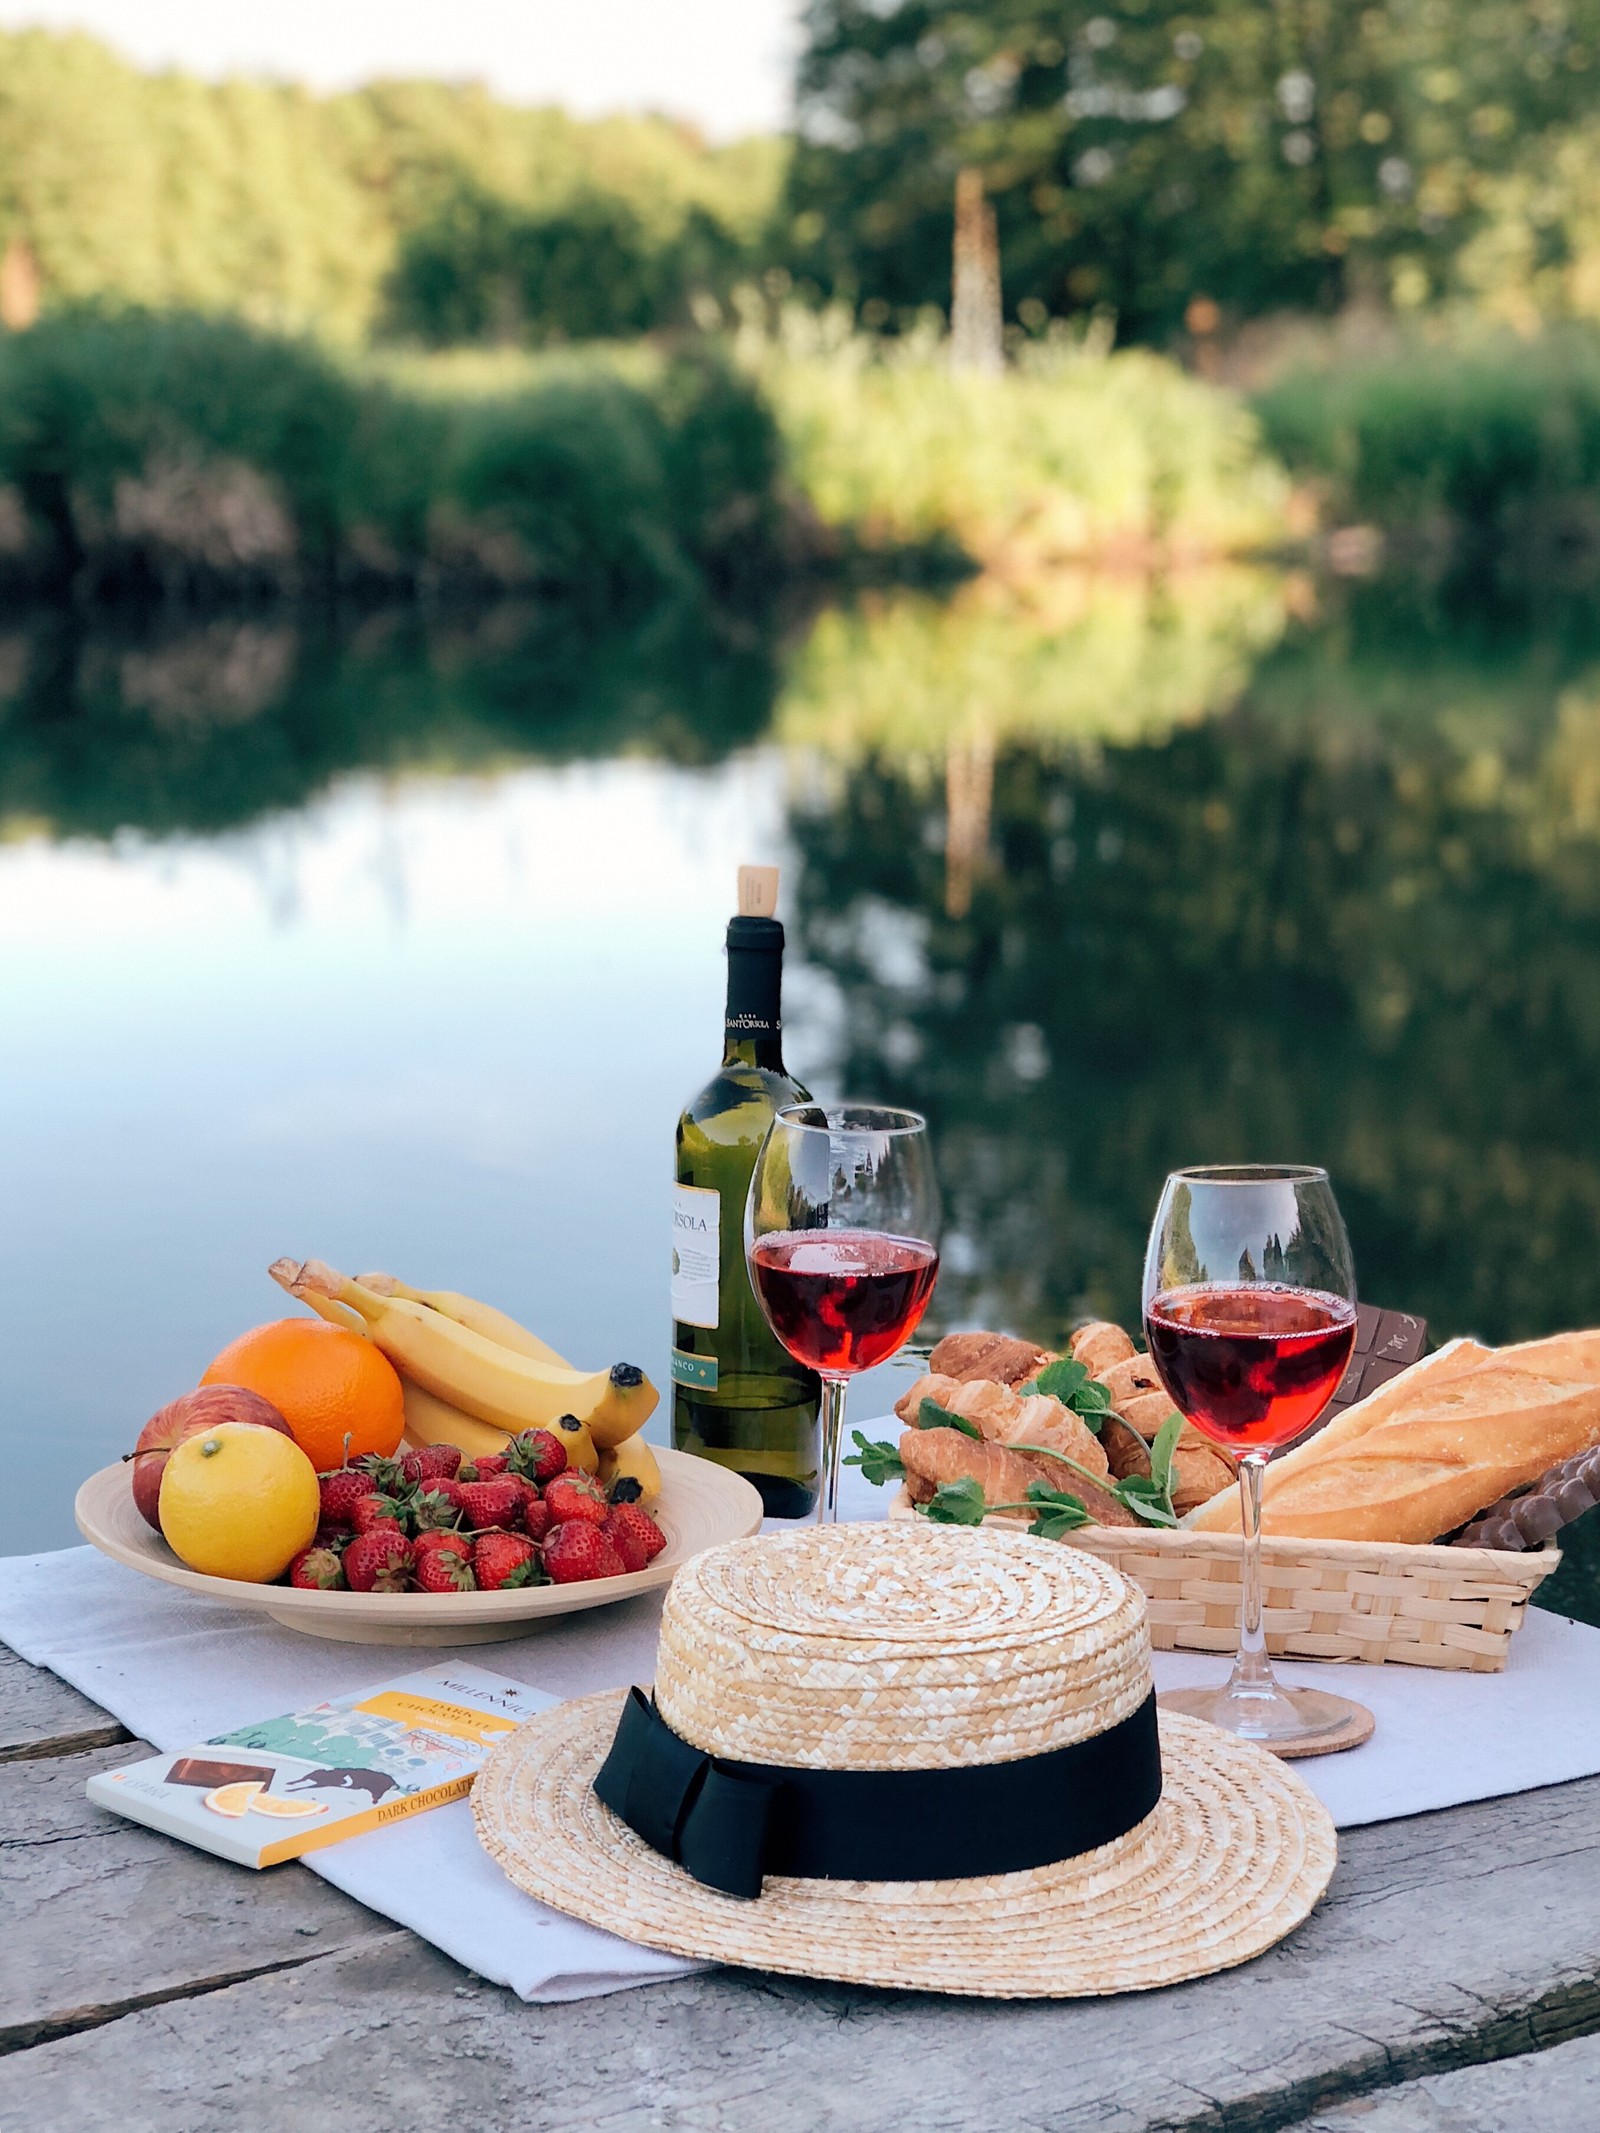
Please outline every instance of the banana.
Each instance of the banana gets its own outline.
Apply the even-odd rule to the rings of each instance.
[[[516,1353],[432,1309],[399,1296],[383,1296],[314,1261],[279,1260],[269,1270],[282,1287],[303,1300],[315,1293],[352,1307],[366,1322],[372,1340],[403,1373],[440,1399],[511,1434],[532,1427],[554,1427],[566,1414],[621,1438],[634,1432],[653,1411],[660,1396],[637,1367],[619,1363],[607,1371],[584,1373]]]
[[[637,1483],[637,1501],[650,1502],[660,1496],[662,1485],[661,1472],[653,1450],[640,1436],[632,1436],[616,1447],[602,1450],[599,1456],[599,1478],[610,1496],[617,1481]],[[622,1493],[626,1497],[634,1497],[633,1490],[625,1488]]]
[[[379,1295],[394,1296],[429,1308],[503,1346],[564,1370],[573,1367],[548,1344],[507,1314],[456,1291],[422,1292],[387,1274],[366,1274],[356,1277],[361,1285]]]
[[[560,1418],[550,1430],[566,1451],[569,1468],[593,1476],[600,1466],[600,1454],[593,1440],[589,1426],[569,1414]]]
[[[406,1439],[417,1445],[446,1443],[456,1446],[467,1459],[503,1454],[509,1441],[507,1433],[466,1413],[439,1398],[411,1380],[402,1376]]]
[[[368,1328],[360,1315],[342,1303],[328,1297],[308,1293],[299,1299],[324,1320],[366,1337]]]

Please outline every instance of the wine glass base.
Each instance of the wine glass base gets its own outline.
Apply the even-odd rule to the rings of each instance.
[[[1372,1734],[1376,1722],[1370,1710],[1355,1701],[1318,1690],[1286,1688],[1275,1682],[1265,1691],[1240,1689],[1230,1683],[1217,1688],[1166,1692],[1158,1697],[1158,1708],[1205,1720],[1238,1739],[1250,1740],[1287,1760],[1333,1753],[1362,1745]]]

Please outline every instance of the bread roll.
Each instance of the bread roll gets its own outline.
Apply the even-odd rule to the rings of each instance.
[[[974,1424],[988,1442],[1040,1444],[1061,1452],[1099,1478],[1109,1473],[1107,1456],[1099,1441],[1073,1412],[1048,1395],[1023,1396],[1009,1388],[989,1380],[960,1381],[931,1374],[917,1381],[897,1404],[896,1413],[902,1421],[915,1428],[924,1398]],[[1056,1465],[1060,1486],[1075,1487],[1073,1477]]]
[[[1135,1344],[1121,1328],[1110,1322],[1096,1321],[1081,1327],[1070,1337],[1069,1350],[1072,1359],[1082,1363],[1093,1376],[1100,1377],[1111,1367],[1137,1354]]]
[[[1427,1543],[1463,1524],[1510,1490],[1525,1485],[1562,1459],[1600,1443],[1600,1333],[1531,1343],[1496,1353],[1466,1342],[1412,1367],[1268,1470],[1263,1495],[1263,1532],[1296,1537]],[[1235,1490],[1210,1500],[1189,1522],[1194,1531],[1232,1530],[1239,1513]]]
[[[1116,1411],[1148,1445],[1164,1424],[1175,1411],[1174,1405],[1147,1355],[1134,1353],[1095,1373],[1110,1394]],[[1186,1422],[1175,1449],[1172,1470],[1173,1507],[1180,1517],[1209,1500],[1234,1482],[1233,1462]]]
[[[959,1380],[984,1379],[1015,1386],[1031,1378],[1054,1357],[1031,1342],[988,1332],[966,1332],[947,1335],[931,1351],[928,1367],[932,1373]]]

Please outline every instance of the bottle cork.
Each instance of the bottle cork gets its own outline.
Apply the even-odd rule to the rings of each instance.
[[[775,915],[779,882],[779,871],[777,867],[745,864],[738,868],[738,911],[740,916],[769,918]]]

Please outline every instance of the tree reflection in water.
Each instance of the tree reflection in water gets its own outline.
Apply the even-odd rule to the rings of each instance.
[[[0,823],[62,834],[213,832],[305,801],[347,768],[485,768],[520,759],[644,753],[692,763],[775,740],[789,769],[796,948],[839,992],[833,1057],[797,1060],[809,1078],[925,1108],[934,1124],[952,1230],[935,1314],[1058,1338],[1083,1311],[1135,1320],[1143,1240],[1164,1172],[1176,1164],[1250,1156],[1326,1162],[1349,1220],[1365,1297],[1427,1314],[1434,1331],[1510,1339],[1600,1320],[1600,616],[1580,601],[1530,614],[1474,586],[1453,597],[1384,583],[1330,591],[1272,573],[1233,571],[1168,582],[1060,579],[1043,594],[980,583],[943,606],[908,598],[828,612],[791,652],[775,629],[735,636],[693,611],[645,615],[594,637],[552,611],[505,610],[458,621],[378,614],[349,629],[297,615],[89,633],[69,617],[0,631]]]

